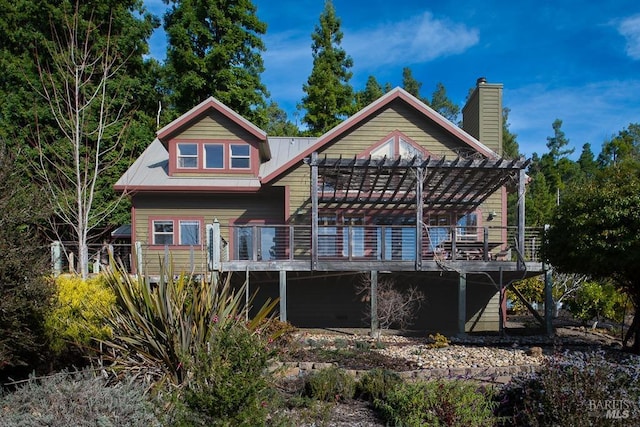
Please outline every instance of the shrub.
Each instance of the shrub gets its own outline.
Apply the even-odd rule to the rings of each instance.
[[[356,385],[356,393],[360,398],[368,400],[372,402],[376,399],[384,399],[389,392],[402,383],[401,377],[396,373],[392,371],[376,368],[365,373],[358,381]]]
[[[388,392],[386,398],[374,400],[374,407],[379,410],[385,420],[394,425],[423,426],[421,425],[438,426],[492,426],[495,422],[491,397],[478,390],[477,386],[470,382],[439,380],[440,381],[426,382],[404,383]]]
[[[249,322],[245,322],[246,311],[251,307],[244,305],[244,295],[246,283],[237,289],[232,288],[230,274],[223,278],[213,273],[211,280],[197,281],[186,275],[174,276],[170,268],[163,268],[158,285],[149,284],[144,277],[133,278],[127,274],[125,268],[113,266],[106,274],[107,283],[113,288],[116,295],[116,308],[108,320],[114,331],[114,339],[103,341],[107,350],[114,355],[114,368],[120,371],[139,372],[154,376],[158,385],[166,384],[179,387],[192,373],[190,369],[194,364],[189,362],[206,352],[215,340],[216,332],[235,325],[241,325],[257,336],[267,324],[263,321],[270,315],[278,300],[266,303]]]
[[[14,150],[8,149],[4,141],[0,141],[0,225],[0,382],[8,377],[19,378],[25,377],[32,371],[47,357],[44,327],[44,320],[50,304],[51,288],[41,275],[48,267],[48,249],[38,231],[48,218],[50,211],[45,207],[47,198],[36,188],[26,183],[25,177],[31,176],[24,171],[24,162],[15,160]]]
[[[389,329],[393,324],[401,329],[405,329],[413,324],[419,310],[425,299],[424,293],[420,291],[418,286],[412,284],[402,291],[397,285],[395,279],[391,277],[383,277],[378,280],[377,287],[377,318],[381,329]],[[363,300],[370,301],[371,297],[371,280],[364,274],[356,285],[356,292],[362,296]],[[368,322],[371,320],[371,310],[365,310],[364,315],[364,320]]]
[[[515,377],[510,384],[503,389],[498,397],[500,402],[497,413],[505,419],[505,424],[539,426],[556,425],[587,426],[603,424],[609,425],[607,417],[607,409],[611,408],[629,411],[626,418],[633,419],[640,417],[640,408],[636,405],[640,398],[640,385],[637,380],[640,375],[640,364],[636,358],[628,361],[608,360],[603,352],[565,352],[549,359],[539,372]]]
[[[144,388],[139,384],[129,382],[108,386],[103,378],[94,376],[89,372],[63,373],[38,380],[32,378],[12,393],[4,392],[0,398],[0,407],[2,411],[2,427],[13,427],[47,426],[54,427],[79,426],[134,426],[147,427],[160,425],[155,413],[154,405],[144,396]]]
[[[314,372],[309,375],[306,384],[306,392],[308,396],[323,401],[337,401],[350,399],[354,397],[355,391],[355,379],[345,371],[337,367],[331,367]]]
[[[449,346],[450,342],[448,338],[440,333],[436,333],[435,335],[431,334],[429,336],[429,342],[426,347],[433,348],[441,348]]]
[[[624,315],[630,311],[627,306],[629,305],[628,298],[622,293],[611,283],[602,283],[590,281],[584,283],[571,299],[567,301],[569,311],[577,318],[585,322],[595,319],[597,323],[601,318],[606,318],[622,322],[624,319]]]
[[[53,309],[46,318],[45,326],[52,350],[58,353],[62,352],[70,342],[79,347],[86,347],[90,345],[93,339],[101,340],[110,337],[111,329],[105,322],[115,303],[115,295],[113,291],[105,282],[104,276],[98,276],[84,280],[80,276],[70,275],[64,275],[56,278],[54,282],[55,286],[55,293]]]
[[[208,349],[202,351],[194,358],[186,358],[185,367],[190,373],[177,397],[178,401],[175,418],[176,425],[263,425],[266,419],[269,388],[270,383],[266,373],[268,360],[272,353],[261,339],[241,325],[230,325],[220,328],[213,336]]]

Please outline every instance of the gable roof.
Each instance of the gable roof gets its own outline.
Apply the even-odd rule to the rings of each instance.
[[[190,123],[200,117],[207,112],[211,110],[216,110],[234,122],[261,141],[266,143],[267,137],[267,133],[242,116],[213,97],[210,97],[205,100],[181,116],[157,131],[157,139],[162,140]]]
[[[313,152],[318,150],[341,135],[354,128],[372,116],[385,108],[392,102],[399,99],[403,101],[434,122],[461,141],[487,158],[496,159],[500,156],[478,140],[400,87],[396,87],[392,90],[321,136],[311,145],[268,174],[262,176],[262,182],[266,183],[274,179],[294,165],[298,163]]]

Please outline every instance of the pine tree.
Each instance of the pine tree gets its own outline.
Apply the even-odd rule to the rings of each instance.
[[[171,105],[180,115],[210,96],[212,96],[261,127],[266,124],[266,99],[268,93],[260,78],[264,68],[261,54],[265,49],[261,36],[266,33],[266,24],[258,19],[255,5],[249,0],[170,0],[173,6],[165,15],[164,25],[168,38],[165,86],[170,95]]]
[[[412,71],[409,67],[405,67],[402,71],[402,88],[410,94],[419,99],[421,99],[420,94],[420,90],[422,86],[422,83],[416,80],[413,75]],[[428,106],[428,100],[426,103]]]
[[[354,109],[354,97],[353,90],[349,83],[352,74],[349,70],[353,65],[353,61],[340,46],[343,36],[340,26],[341,22],[337,16],[332,2],[328,0],[320,17],[320,21],[312,35],[313,69],[303,89],[306,94],[302,101],[302,107],[306,112],[302,121],[307,125],[309,134],[314,135],[320,135],[332,128],[352,113]]]
[[[369,76],[365,86],[364,90],[356,94],[358,110],[363,108],[367,106],[382,96],[384,92],[382,87],[379,83],[374,76]]]
[[[435,90],[432,95],[430,105],[433,109],[453,123],[457,122],[460,111],[460,107],[456,104],[447,96],[446,89],[440,81],[437,85]]]

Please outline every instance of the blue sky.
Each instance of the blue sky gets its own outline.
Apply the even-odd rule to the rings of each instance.
[[[562,128],[578,155],[584,143],[589,142],[597,155],[603,142],[631,123],[640,123],[640,4],[637,0],[589,1],[564,0],[552,1],[486,1],[370,0],[333,0],[344,34],[342,46],[354,60],[352,87],[362,90],[367,79],[372,74],[381,84],[401,85],[403,67],[410,67],[415,78],[422,83],[421,96],[430,97],[438,81],[443,83],[450,98],[462,106],[469,90],[480,76],[486,77],[489,83],[504,83],[504,106],[510,108],[510,130],[517,134],[521,152],[526,155],[546,152],[546,138],[552,135],[551,123],[557,118],[563,120]],[[286,111],[293,122],[295,108],[303,96],[302,87],[312,68],[311,36],[324,6],[324,0],[254,0],[259,18],[269,26],[264,40],[268,49],[263,54],[266,70],[261,77],[273,99]],[[159,30],[151,40],[152,55],[162,61],[165,53],[165,37]],[[161,17],[167,6],[160,0],[144,0],[151,13]]]

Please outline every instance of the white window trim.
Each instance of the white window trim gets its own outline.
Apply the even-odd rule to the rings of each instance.
[[[194,142],[183,142],[177,144],[176,149],[176,153],[177,169],[197,169],[199,160],[199,144]],[[184,155],[180,153],[180,145],[192,145],[196,147],[196,151],[195,155]],[[193,159],[194,157],[196,160],[196,166],[181,166],[181,159]]]
[[[165,219],[152,220],[152,237],[153,245],[168,245],[172,246],[175,242],[175,223],[173,220]],[[171,223],[172,231],[170,232],[165,231],[157,232],[155,228],[156,223]],[[157,243],[156,236],[166,236],[170,234],[172,242],[170,243]]]
[[[251,148],[249,144],[244,144],[231,143],[229,146],[229,169],[251,169]],[[234,146],[244,147],[248,147],[248,155],[234,155],[233,150]],[[233,167],[233,159],[248,159],[248,167]]]

